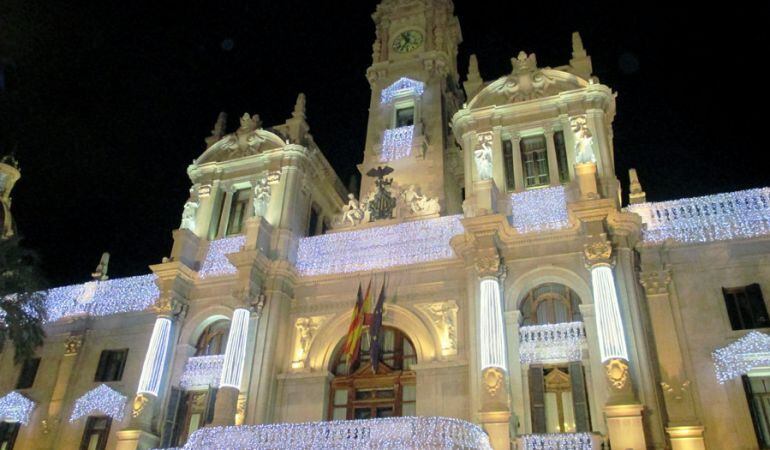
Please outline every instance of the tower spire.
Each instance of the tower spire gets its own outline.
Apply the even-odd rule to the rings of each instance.
[[[629,204],[635,204],[642,203],[646,202],[646,194],[643,190],[637,174],[636,169],[632,168],[629,171],[629,179],[630,183],[629,190]]]

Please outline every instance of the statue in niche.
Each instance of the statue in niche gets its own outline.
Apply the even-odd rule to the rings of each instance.
[[[211,136],[205,139],[205,141],[207,148],[212,146],[213,144],[217,142],[224,136],[225,132],[227,116],[226,112],[220,112],[216,121],[214,127],[211,132]]]
[[[267,181],[267,178],[263,178],[259,180],[254,189],[253,205],[254,215],[256,217],[265,217],[271,197],[271,189]]]
[[[596,163],[596,159],[593,149],[593,139],[592,134],[587,124],[587,120],[585,116],[576,116],[570,120],[573,132],[575,135],[575,160],[576,164]]]
[[[402,192],[401,197],[406,205],[408,206],[410,215],[424,215],[437,214],[440,210],[440,206],[437,198],[429,198],[425,195],[421,195],[418,190],[414,185],[410,185],[406,190]]]
[[[455,320],[458,308],[457,305],[451,302],[445,302],[443,303],[435,303],[428,306],[428,310],[431,314],[436,325],[440,329],[444,332],[447,339],[447,349],[457,350],[456,325]]]
[[[186,202],[184,206],[180,228],[181,229],[188,229],[192,231],[196,230],[195,229],[197,211],[200,205],[198,200],[194,194],[194,189],[190,189],[190,196]]]
[[[474,153],[476,166],[478,174],[480,180],[492,179],[492,151],[491,146],[485,143],[482,143],[482,148],[474,151]]]
[[[390,188],[393,182],[392,178],[388,179],[384,177],[393,172],[394,169],[388,166],[380,166],[367,172],[367,176],[376,178],[375,183],[376,189],[374,195],[367,205],[370,221],[393,219],[393,211],[396,205],[396,199],[391,195]]]
[[[314,322],[311,318],[298,318],[296,323],[298,342],[298,349],[299,349],[303,359],[308,353],[310,345],[316,330],[318,329],[318,324]]]
[[[348,193],[348,200],[349,198],[348,204],[343,207],[342,215],[340,223],[344,225],[349,222],[351,226],[357,226],[364,219],[365,213],[361,206],[359,201],[355,197],[353,193]]]

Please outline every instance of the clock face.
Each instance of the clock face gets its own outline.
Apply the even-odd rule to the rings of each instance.
[[[417,30],[409,30],[402,32],[393,40],[392,47],[396,52],[403,53],[410,52],[418,48],[422,45],[424,38],[422,33]]]

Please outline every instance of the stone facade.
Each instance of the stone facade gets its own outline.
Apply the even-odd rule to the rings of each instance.
[[[153,275],[115,280],[102,279],[49,291],[48,303],[54,313],[32,387],[16,389],[20,371],[8,346],[0,353],[0,395],[16,391],[35,404],[28,417],[0,405],[0,419],[26,422],[17,429],[16,448],[79,448],[89,416],[112,417],[103,448],[131,449],[181,445],[199,427],[323,421],[335,418],[365,418],[354,400],[337,398],[339,383],[350,383],[356,395],[395,385],[395,400],[383,400],[381,409],[391,415],[444,416],[475,423],[485,431],[493,448],[532,448],[560,438],[592,449],[607,441],[615,448],[697,449],[758,448],[758,438],[740,377],[718,383],[712,352],[744,337],[746,331],[733,331],[722,288],[757,284],[770,291],[770,197],[767,190],[661,204],[647,203],[636,172],[632,173],[631,206],[623,209],[614,164],[612,125],[616,110],[614,92],[592,75],[591,61],[578,34],[573,35],[570,64],[553,68],[539,67],[534,53],[513,56],[511,74],[484,82],[474,56],[462,90],[455,57],[462,38],[451,0],[382,1],[373,16],[376,30],[372,64],[366,72],[372,91],[360,191],[349,196],[310,134],[302,93],[286,123],[264,128],[257,115],[243,114],[238,129],[228,134],[224,112],[218,119],[202,155],[187,168],[192,185],[169,257],[150,267]],[[387,292],[382,324],[403,344],[388,344],[402,353],[380,372],[340,373],[337,367],[358,289],[371,281],[375,295],[383,284]],[[94,377],[105,365],[103,350],[127,350],[118,376]],[[9,219],[11,182],[0,194]],[[88,404],[83,396],[94,389],[109,393]],[[764,366],[755,363],[744,375],[761,377]]]

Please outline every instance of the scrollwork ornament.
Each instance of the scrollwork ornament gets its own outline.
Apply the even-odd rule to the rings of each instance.
[[[139,393],[135,396],[133,401],[132,408],[132,417],[136,418],[140,416],[151,399],[147,395]]]
[[[483,371],[482,376],[485,388],[490,397],[495,397],[498,393],[503,385],[504,377],[504,373],[500,368],[496,367],[489,367]]]
[[[626,361],[616,358],[610,360],[605,364],[606,376],[612,387],[617,390],[622,390],[626,387],[629,380],[628,366]]]
[[[68,337],[65,342],[65,355],[76,355],[79,351],[82,345],[83,341],[83,337],[79,335],[74,335]]]

